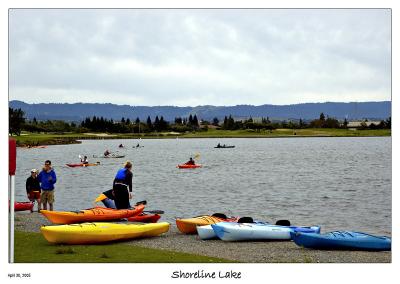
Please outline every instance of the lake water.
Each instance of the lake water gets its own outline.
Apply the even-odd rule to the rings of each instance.
[[[352,230],[391,235],[391,163],[391,137],[369,137],[365,138],[332,138],[208,139],[140,139],[141,148],[132,148],[139,140],[85,140],[81,144],[49,146],[45,149],[17,149],[16,200],[26,201],[25,182],[31,168],[41,168],[46,159],[50,159],[57,174],[55,210],[78,210],[92,207],[94,199],[102,192],[111,188],[114,176],[126,159],[134,162],[134,201],[147,200],[147,209],[160,209],[166,211],[161,220],[173,222],[175,217],[189,217],[217,212],[238,216],[251,216],[256,219],[274,222],[279,219],[288,219],[296,225],[321,225],[323,232],[334,230]],[[65,163],[79,163],[78,154],[87,154],[89,162],[100,161],[101,166],[81,168],[68,168]],[[197,153],[201,154],[198,163],[204,164],[202,169],[177,169],[175,165],[185,162]],[[125,159],[107,159],[89,158],[95,155],[101,155],[107,149],[126,154]],[[218,143],[237,146],[232,149],[214,149]],[[119,143],[125,144],[126,149],[118,150]]]

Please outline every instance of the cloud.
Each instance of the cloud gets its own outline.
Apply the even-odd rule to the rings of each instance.
[[[285,104],[307,102],[390,100],[391,94],[390,84],[391,40],[390,11],[382,9],[296,10],[228,10],[56,10],[19,10],[10,10],[10,99],[17,99],[29,102],[106,102],[136,105],[183,105]]]

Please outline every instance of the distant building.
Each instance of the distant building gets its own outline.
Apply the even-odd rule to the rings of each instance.
[[[365,126],[368,127],[372,124],[373,124],[377,125],[381,123],[381,121],[349,121],[347,127],[349,129],[354,129],[361,128],[364,123],[365,123]]]
[[[373,122],[373,124],[377,125],[382,122],[378,121],[366,121],[362,120],[360,121],[349,121],[349,123],[347,125],[348,128],[354,128],[361,127],[364,122],[367,127],[370,126]]]

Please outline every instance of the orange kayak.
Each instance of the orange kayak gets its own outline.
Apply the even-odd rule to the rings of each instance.
[[[238,220],[238,218],[236,217],[228,218],[226,219],[218,217],[206,215],[202,216],[200,216],[191,218],[183,219],[176,219],[176,224],[178,228],[182,233],[189,234],[196,234],[197,232],[196,228],[197,226],[201,226],[213,224],[221,222],[234,222]]]
[[[141,204],[131,209],[122,209],[118,210],[109,208],[99,207],[77,211],[55,211],[41,210],[40,212],[50,221],[55,224],[69,224],[87,222],[97,222],[117,220],[130,217],[141,214],[145,207],[145,206]]]
[[[194,168],[199,168],[203,166],[199,164],[192,165],[188,164],[180,164],[176,166],[178,167],[177,168],[183,169]]]

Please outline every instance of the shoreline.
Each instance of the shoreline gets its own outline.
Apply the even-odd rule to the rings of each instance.
[[[184,235],[177,230],[176,225],[172,222],[169,232],[158,237],[142,239],[137,239],[123,242],[123,244],[157,249],[174,251],[219,258],[246,263],[392,263],[392,251],[382,252],[354,251],[340,251],[316,250],[306,249],[299,247],[290,241],[242,242],[226,242],[219,240],[211,240],[203,241],[196,235]],[[33,232],[40,233],[40,225],[52,225],[42,214],[36,212],[32,213],[26,211],[24,212],[16,212],[15,230],[26,232]]]
[[[139,135],[131,134],[99,133],[94,133],[80,134],[75,133],[67,134],[27,134],[19,136],[9,136],[17,140],[17,147],[38,146],[57,145],[80,144],[82,140],[107,140],[126,139],[130,140],[147,139],[180,139],[213,138],[217,139],[236,138],[309,138],[321,138],[344,137],[391,137],[391,130],[384,131],[378,130],[360,130],[356,131],[340,129],[308,129],[296,130],[295,134],[289,134],[293,131],[288,129],[278,130],[272,133],[264,133],[237,131],[221,131],[221,130],[202,132],[177,134],[164,133],[158,134],[143,134]]]

